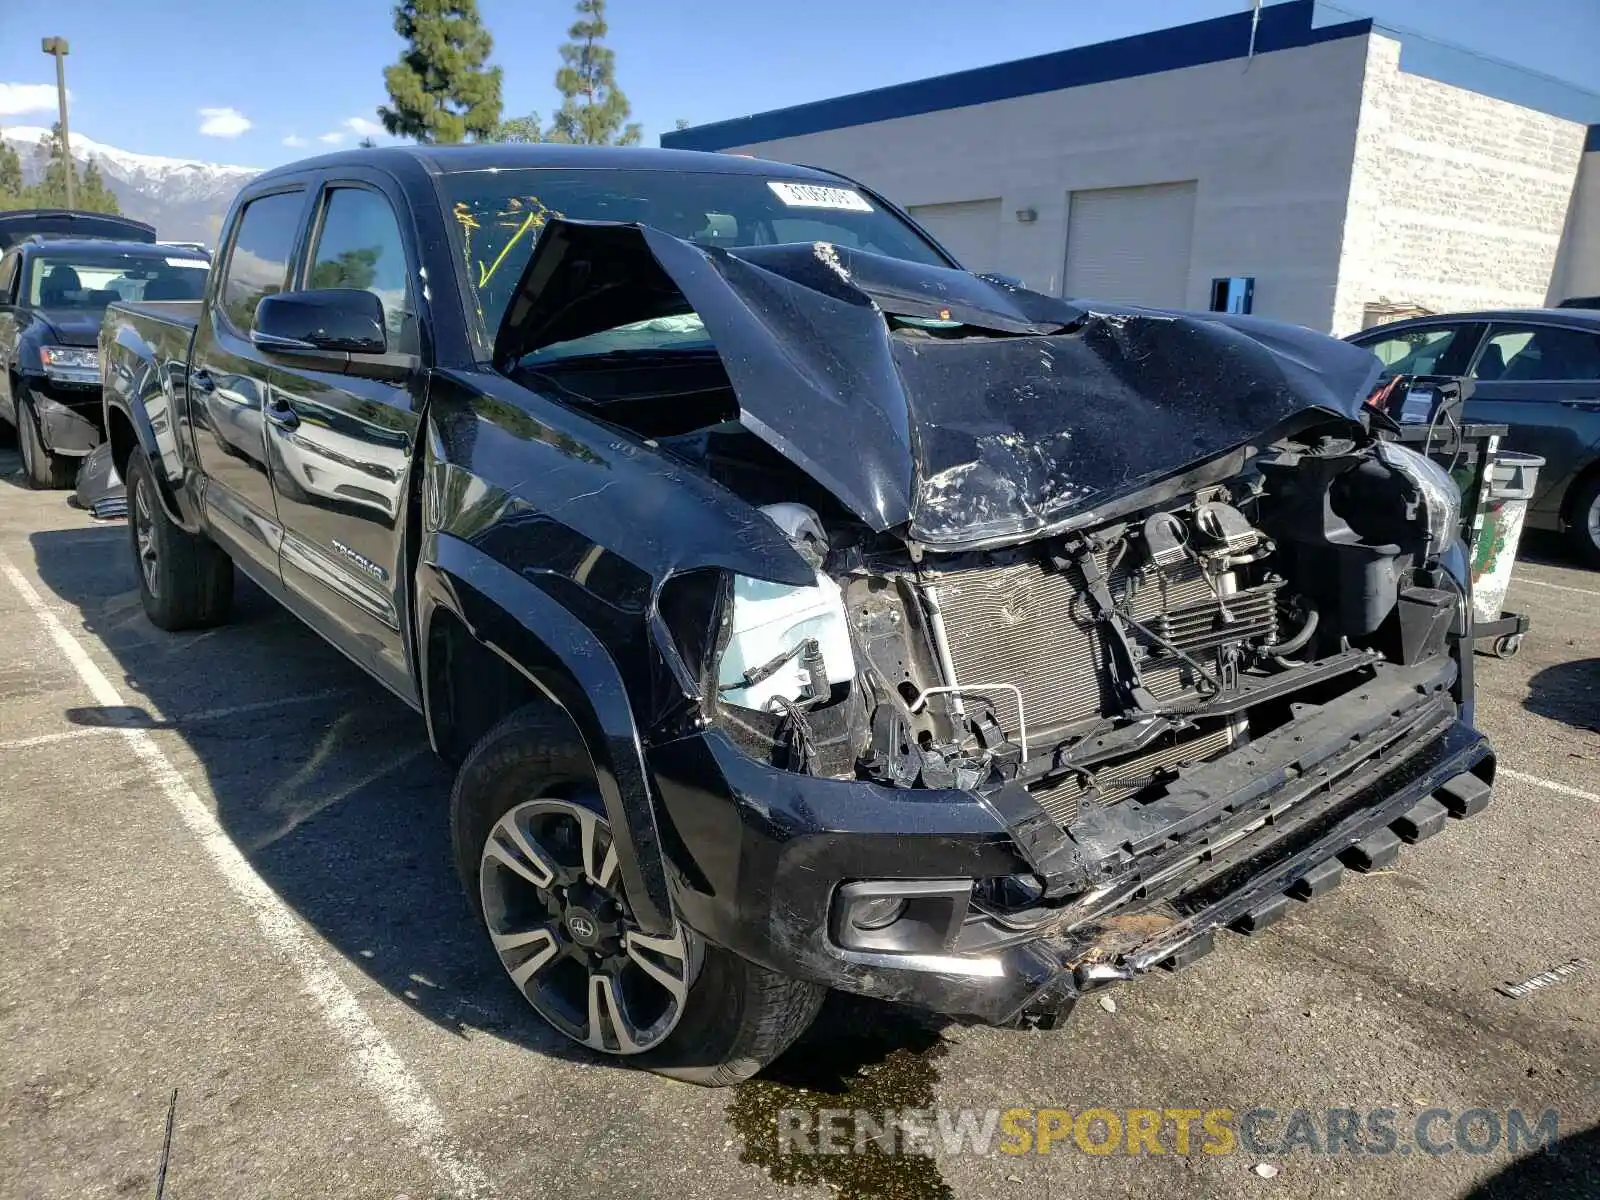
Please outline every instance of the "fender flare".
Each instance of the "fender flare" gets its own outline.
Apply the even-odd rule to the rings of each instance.
[[[619,856],[624,884],[635,918],[646,934],[669,935],[674,925],[662,845],[640,736],[623,680],[608,651],[589,629],[549,595],[466,541],[441,532],[432,538],[431,553],[418,563],[416,578],[419,673],[430,740],[435,734],[428,696],[428,630],[434,611],[442,606],[452,612],[481,643],[495,651],[571,719],[589,753]]]
[[[154,469],[154,478],[162,506],[170,520],[186,531],[192,533],[197,531],[195,523],[188,519],[178,500],[176,486],[167,476],[164,461],[147,413],[142,404],[130,404],[107,397],[104,401],[107,440],[111,439],[112,413],[117,413],[126,418],[133,429],[136,442]],[[120,466],[118,470],[126,485],[125,470]]]

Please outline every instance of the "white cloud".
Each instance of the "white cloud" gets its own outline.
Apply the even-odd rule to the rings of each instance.
[[[228,138],[239,136],[251,128],[253,123],[249,119],[232,107],[209,107],[198,109],[199,115],[203,118],[198,131],[204,135]]]
[[[296,134],[291,133],[282,139],[282,144],[287,147],[296,148],[307,146],[307,139]]]
[[[54,110],[58,107],[56,87],[49,84],[0,83],[0,117],[14,116],[37,111]]]
[[[343,123],[344,127],[359,137],[375,137],[385,132],[383,126],[378,122],[362,117],[357,116],[346,119]]]
[[[319,135],[318,140],[323,143],[329,145],[337,145],[343,142],[346,138],[346,134],[340,131],[330,131],[330,132]]]

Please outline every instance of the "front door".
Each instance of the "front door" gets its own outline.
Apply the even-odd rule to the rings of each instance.
[[[269,456],[283,536],[280,562],[284,585],[310,619],[350,656],[408,699],[415,700],[407,648],[405,529],[407,486],[421,423],[424,377],[394,381],[319,371],[281,361],[274,367],[267,419]],[[419,353],[414,262],[395,201],[383,190],[381,179],[330,179],[321,195],[303,275],[305,288],[358,288],[374,292],[383,303],[389,354]]]
[[[197,329],[188,388],[196,451],[205,483],[204,502],[210,531],[246,570],[269,583],[277,581],[280,529],[267,467],[265,420],[270,367],[249,340],[255,308],[261,298],[285,288],[307,198],[304,186],[257,196],[245,204],[224,260],[217,266],[222,278]]]

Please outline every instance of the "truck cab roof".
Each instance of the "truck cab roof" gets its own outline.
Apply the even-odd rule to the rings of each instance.
[[[391,168],[405,164],[419,164],[433,174],[499,169],[548,168],[622,169],[735,174],[782,175],[788,178],[835,182],[840,176],[815,168],[726,153],[639,147],[584,146],[545,143],[535,144],[477,143],[447,146],[427,145],[403,145],[343,151],[290,163],[263,173],[258,180],[319,170],[355,166]]]

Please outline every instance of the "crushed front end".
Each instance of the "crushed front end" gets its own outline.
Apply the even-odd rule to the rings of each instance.
[[[1463,716],[1471,694],[1459,636],[1464,608],[1453,494],[1438,468],[1350,421],[1320,421],[1216,466],[1198,487],[1167,482],[1117,504],[1109,518],[1002,547],[946,552],[787,502],[765,508],[817,572],[809,588],[719,576],[699,649],[707,667],[705,731],[652,748],[664,811],[685,847],[684,914],[709,937],[778,969],[978,1022],[1049,1024],[1085,991],[1186,962],[1209,950],[1220,927],[1252,933],[1336,884],[1346,869],[1368,870],[1488,802],[1493,755]]]
[[[796,553],[783,576],[689,562],[659,586],[651,631],[663,668],[640,697],[657,719],[642,731],[676,908],[702,936],[775,970],[981,1022],[1049,1022],[1086,990],[1194,958],[1223,927],[1252,931],[1335,884],[1346,865],[1368,869],[1488,802],[1493,754],[1471,726],[1471,660],[1461,647],[1467,583],[1456,490],[1440,467],[1382,436],[1382,420],[1362,407],[1379,367],[1370,354],[1305,329],[1245,318],[1084,307],[968,275],[819,243],[716,250],[643,228],[552,220],[496,344],[501,370],[625,430],[673,471],[692,470],[766,516]],[[643,334],[665,320],[677,341],[626,371],[627,354],[564,362],[542,348],[608,328]]]

